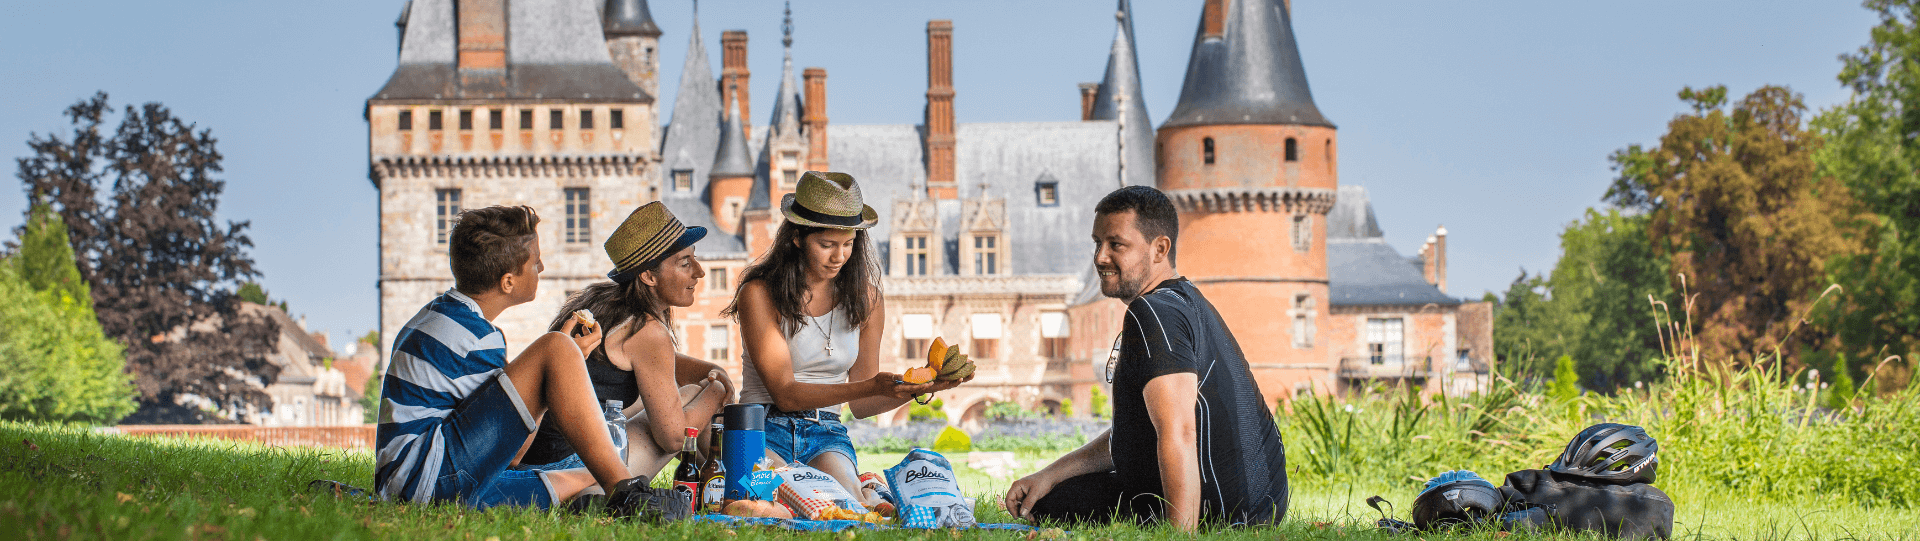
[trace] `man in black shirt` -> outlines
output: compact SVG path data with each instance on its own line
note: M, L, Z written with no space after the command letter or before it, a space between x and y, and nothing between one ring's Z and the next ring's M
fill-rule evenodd
M1289 497L1282 440L1238 344L1216 311L1193 284L1178 276L1173 266L1179 220L1170 200L1153 187L1132 186L1111 193L1096 206L1095 261L1103 295L1128 301L1127 315L1108 370L1114 398L1114 427L1041 471L1012 483L1003 503L1010 514L1038 521L1106 521L1118 515L1144 521L1166 520L1190 532L1203 520L1212 524L1259 524L1279 521L1285 514Z

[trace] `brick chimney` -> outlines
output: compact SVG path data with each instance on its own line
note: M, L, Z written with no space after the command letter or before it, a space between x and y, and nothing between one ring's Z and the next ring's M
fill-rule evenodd
M1098 91L1099 83L1079 83L1082 114L1082 121L1087 121L1091 120L1096 96Z
M803 71L805 108L803 119L807 129L809 147L807 169L815 171L830 171L827 147L827 133L828 117L826 113L826 69L811 66Z
M723 99L722 107L731 107L737 100L743 122L743 130L747 137L751 140L750 87L750 72L747 66L747 32L743 30L729 30L723 32L721 38L723 51L722 55L723 65L721 86Z
M506 65L506 11L505 0L464 0L457 3L458 34L457 39L457 67L463 77L473 75L503 76Z
M1441 224L1433 237L1434 241L1432 251L1434 255L1434 282L1442 294L1447 292L1447 260L1446 249L1447 229Z
M936 199L959 199L955 173L955 132L953 102L951 41L952 20L930 20L927 26L928 46L928 84L925 126L926 130L927 188L929 197Z
M1205 39L1218 39L1224 36L1224 21L1229 0L1205 0L1203 7L1202 20L1202 30Z
M1435 237L1430 235L1425 241L1421 247L1419 256L1422 264L1422 274L1423 280L1431 285L1437 284L1435 272L1436 266L1435 241Z

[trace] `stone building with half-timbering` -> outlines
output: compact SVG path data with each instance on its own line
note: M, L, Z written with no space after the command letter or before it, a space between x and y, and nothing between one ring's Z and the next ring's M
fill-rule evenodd
M1301 392L1337 392L1372 380L1407 381L1466 391L1483 378L1491 335L1486 306L1445 296L1444 229L1417 258L1402 258L1382 241L1363 190L1337 184L1335 129L1313 106L1283 0L1204 0L1183 96L1157 130L1145 106L1127 1L1121 0L1102 82L1080 85L1080 121L957 123L951 21L927 23L925 116L884 125L831 125L826 114L827 69L793 67L791 13L782 36L783 68L763 124L754 123L745 31L720 32L717 76L697 19L689 23L688 48L671 110L656 105L659 29L643 0L413 0L402 14L400 63L390 81L368 101L371 175L381 194L381 332L389 339L413 312L452 283L443 242L450 218L462 208L525 203L539 210L546 270L538 299L501 316L511 354L541 331L567 295L602 277L607 263L599 245L631 209L658 198L688 225L711 230L695 247L710 273L697 303L674 314L681 350L740 372L739 331L719 314L730 302L742 268L765 250L782 218L777 203L805 170L843 171L856 176L881 222L869 231L882 266L886 314L880 366L893 372L917 365L930 339L941 336L978 360L974 382L941 395L951 420L976 422L991 402L1012 401L1032 410L1051 410L1070 400L1082 416L1120 324L1120 304L1100 298L1092 279L1089 235L1095 201L1123 185L1155 185L1169 193L1181 208L1180 270L1207 291L1245 348L1265 393L1277 401ZM904 409L882 416L882 423L905 419Z

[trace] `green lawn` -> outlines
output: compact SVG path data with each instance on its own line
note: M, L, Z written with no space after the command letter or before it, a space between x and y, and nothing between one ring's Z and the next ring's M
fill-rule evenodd
M306 481L323 478L368 485L373 462L369 453L305 449L277 449L221 442L121 438L96 434L88 429L0 423L0 539L409 539L464 540L562 539L867 538L884 539L1013 538L1025 535L1003 532L861 531L857 535L791 532L760 527L731 531L709 524L644 525L617 520L524 510L468 511L458 507L355 502L305 491ZM1679 507L1676 537L1691 539L1920 539L1920 512L1910 509L1867 509L1825 500L1790 505L1714 497L1713 491L1668 487ZM1376 514L1361 501L1376 492L1404 505L1412 498L1414 482L1388 479L1372 487L1325 486L1297 477L1292 510L1283 526L1215 532L1211 536L1245 539L1395 539L1369 527ZM957 468L961 484L981 500L977 510L983 522L1011 521L994 502L1011 478L996 478L963 465ZM1183 537L1167 529L1108 526L1077 529L1070 539L1157 539ZM900 459L898 454L870 454L863 457L864 470L880 470ZM1051 456L1020 452L1018 473L1038 468Z

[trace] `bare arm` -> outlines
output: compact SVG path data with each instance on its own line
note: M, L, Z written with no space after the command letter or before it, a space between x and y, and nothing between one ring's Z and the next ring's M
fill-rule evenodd
M631 367L639 388L639 397L647 412L649 437L660 449L672 452L680 449L685 438L684 426L704 426L705 420L687 419L683 409L676 374L679 369L672 339L667 329L659 321L650 321L621 339L617 348L609 347L607 352L610 357L621 356Z
M1168 517L1175 526L1190 532L1196 528L1199 517L1201 493L1195 407L1197 402L1197 376L1189 371L1159 376L1149 381L1142 392L1157 436L1157 451L1163 495L1167 500Z
M747 283L741 290L739 317L744 348L778 409L785 411L801 411L837 405L868 397L883 396L907 399L926 386L895 384L898 375L877 371L877 359L870 360L867 377L855 379L861 361L857 360L848 383L830 384L803 383L795 380L786 339L779 329L772 302L763 283L756 281ZM867 359L866 334L863 330L862 359Z
M1111 452L1111 428L1079 448L1070 452L1040 471L1017 480L1009 488L1002 504L1009 514L1022 518L1031 518L1029 514L1033 506L1060 482L1073 477L1090 473L1112 471L1114 467Z
M684 354L676 353L674 374L678 385L684 385L702 382L711 377L718 381L723 385L730 400L735 390L734 385L726 371L716 364Z

